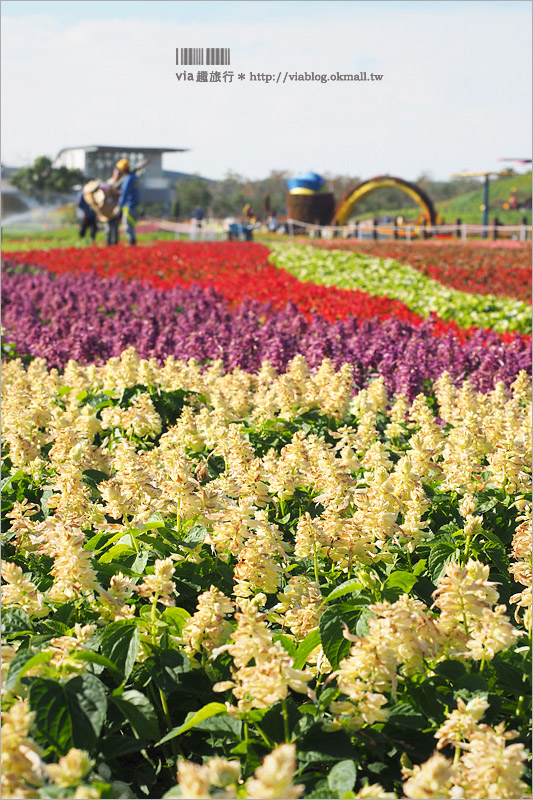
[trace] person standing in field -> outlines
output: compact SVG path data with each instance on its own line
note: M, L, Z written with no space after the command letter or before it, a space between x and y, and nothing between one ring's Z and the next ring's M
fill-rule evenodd
M122 212L118 204L120 193L120 189L116 187L120 177L120 171L115 166L112 176L106 183L101 185L106 195L106 199L108 203L117 203L117 204L110 217L108 216L106 220L106 240L108 245L118 244L119 240L119 229L122 216Z
M95 219L106 225L106 241L108 245L118 244L119 238L119 227L122 214L121 209L117 204L121 193L118 183L120 176L119 170L115 167L112 177L104 182L94 179L87 181L83 188L83 200L95 215Z
M78 196L77 208L78 210L79 232L79 237L83 239L88 229L92 241L95 242L96 234L98 229L97 224L97 217L95 212L88 203L84 196L84 186Z
M121 185L121 192L118 205L122 213L126 231L126 235L129 241L130 245L135 245L137 241L136 238L137 208L139 204L139 195L138 180L136 176L130 169L129 159L123 158L117 162L116 167L119 171L121 177L124 176Z

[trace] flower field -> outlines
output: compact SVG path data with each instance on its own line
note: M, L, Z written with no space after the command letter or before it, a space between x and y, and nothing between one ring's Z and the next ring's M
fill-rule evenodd
M278 246L274 247L273 259L276 264L301 280L307 280L328 286L332 285L365 291L373 295L393 298L406 304L409 309L425 317L434 312L445 320L452 320L461 327L489 327L501 332L508 331L531 333L531 304L516 299L488 294L477 295L460 291L428 277L413 267L390 260L353 253L348 251L328 250L301 245L290 248Z
M333 242L320 242L320 246L331 249L345 249L386 258L410 265L429 277L458 290L479 294L492 294L503 297L513 297L520 300L531 301L531 259L532 253L530 245L520 245L512 249L500 246L495 243L495 247L482 244L472 248L472 244L444 243L402 242L354 242L337 240Z
M314 248L169 242L148 247L11 253L3 268L3 493L2 798L521 798L529 796L531 587L530 504L531 426L530 347L523 301L467 294L390 260Z

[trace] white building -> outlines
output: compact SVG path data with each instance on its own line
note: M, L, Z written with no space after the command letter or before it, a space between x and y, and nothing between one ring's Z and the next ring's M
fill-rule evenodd
M80 169L87 178L94 178L105 179L110 177L117 161L121 158L127 158L132 169L147 159L148 164L139 174L142 203L161 203L168 205L172 202L174 195L174 184L182 173L162 170L162 154L170 152L187 152L187 148L141 148L114 146L91 145L85 146L64 148L60 150L53 164L56 168L64 166L70 169Z

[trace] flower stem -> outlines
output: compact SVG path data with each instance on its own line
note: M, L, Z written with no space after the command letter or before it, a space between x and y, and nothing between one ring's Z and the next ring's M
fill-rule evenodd
M133 529L129 529L128 532L134 548L136 553L138 554L139 552L139 545L136 538L135 534L133 533Z
M254 727L257 732L269 749L272 749L272 745L268 738L266 736L257 723L253 723Z
M282 711L284 727L285 742L288 743L290 742L289 721L288 716L287 703L286 699L282 699Z
M161 688L159 688L159 695L163 712L168 725L169 726L169 730L172 729L172 721L169 710L168 704L165 696ZM176 759L178 754L182 756L184 755L182 750L177 740L175 738L171 740L171 748L174 759Z
M466 538L466 542L464 556L464 563L467 564L469 556L470 547L471 541L471 534L469 533Z
M151 630L152 640L154 644L157 644L156 630L156 622L157 604L158 596L159 595L155 594L152 601L151 617L150 618L151 626Z

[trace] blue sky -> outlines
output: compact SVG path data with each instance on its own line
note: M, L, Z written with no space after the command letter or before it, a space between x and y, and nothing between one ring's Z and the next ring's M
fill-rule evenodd
M220 178L230 170L255 179L275 169L369 176L386 172L413 180L424 170L441 179L460 169L493 169L501 167L498 156L531 156L531 3L485 0L474 2L406 2L379 0L374 2L217 0L113 1L2 0L2 161L10 165L28 163L43 152L53 156L63 147L94 143L192 148L189 153L165 156L165 167ZM234 79L231 85L177 82L174 48L183 46L231 46ZM249 73L355 73L362 70L384 74L381 83L298 82L281 84L250 82ZM241 72L247 77L240 83L235 76Z
M173 2L172 0L97 0L24 0L3 0L3 15L8 16L25 16L42 10L42 6L46 4L46 11L71 22L85 19L95 13L101 18L115 16L117 7L120 11L126 2L131 15L147 18L161 18L168 19L169 14L184 14L186 18L195 18L218 12L224 16L228 8L238 9L243 6L254 6L256 12L263 8L270 9L280 5L281 0L263 0L254 3L249 0L214 0ZM300 11L302 5L320 7L326 12L325 3L321 0L283 0L282 4L285 12ZM382 5L412 7L420 5L420 0L382 0ZM524 4L525 0L492 0L491 5L495 7ZM459 7L465 5L465 0L435 0L432 5L443 5ZM347 0L331 0L326 4L339 10L346 5ZM361 7L376 5L372 0L362 0L357 4ZM472 5L479 0L471 0ZM178 10L178 6L185 7Z
M22 17L40 14L50 14L64 26L88 19L114 19L126 13L130 17L147 20L179 20L183 22L197 20L216 19L225 20L229 14L233 20L243 14L261 17L277 14L285 19L300 15L304 4L306 14L325 16L346 12L347 0L256 0L190 0L176 0L83 0L7 0L2 1L2 17ZM420 6L420 0L378 0L374 2L361 0L358 4L360 13L379 1L383 7L400 6L406 9ZM444 5L458 9L469 0L433 0L431 6ZM524 0L491 0L491 6L496 7L524 4ZM471 6L480 0L472 0Z

